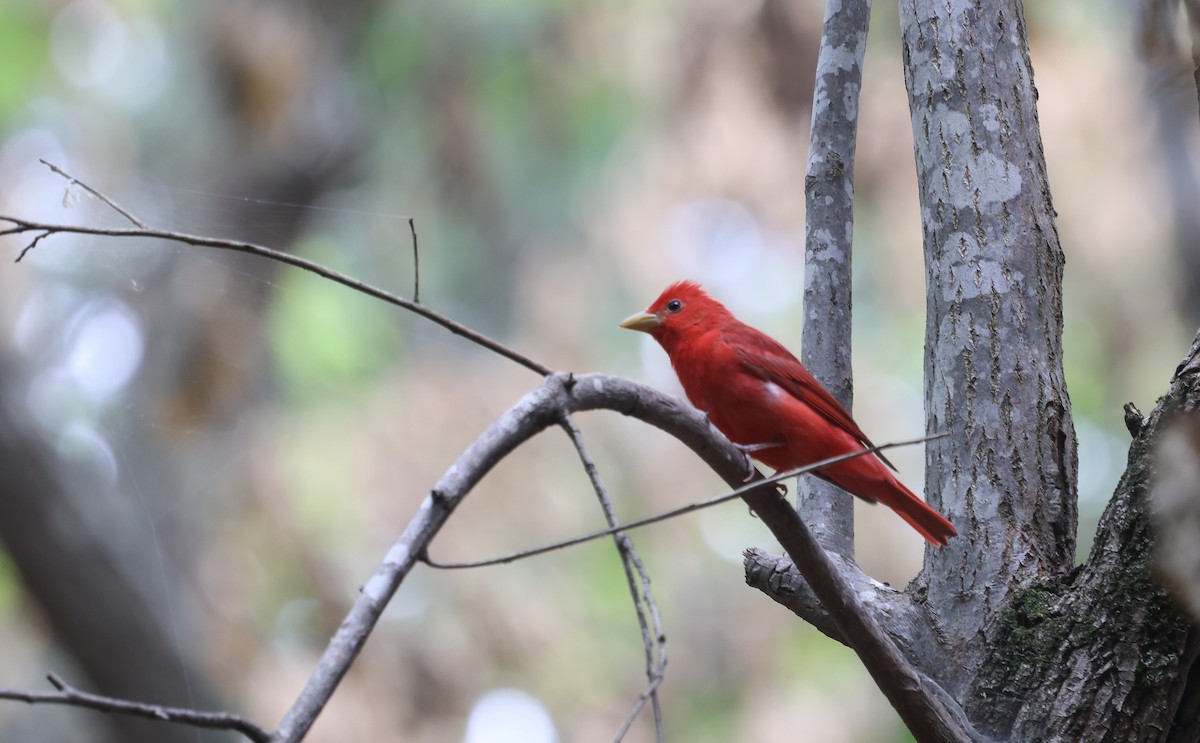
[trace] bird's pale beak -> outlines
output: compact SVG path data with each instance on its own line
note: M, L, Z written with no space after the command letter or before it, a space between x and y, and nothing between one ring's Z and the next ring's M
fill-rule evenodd
M661 321L660 317L654 314L646 312L641 312L631 316L619 324L621 328L629 329L648 333L660 325Z

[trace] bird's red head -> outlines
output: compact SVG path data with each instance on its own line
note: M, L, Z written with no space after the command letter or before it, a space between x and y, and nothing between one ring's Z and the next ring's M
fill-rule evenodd
M635 314L621 323L621 327L648 333L666 347L676 339L698 328L719 328L732 317L725 307L706 293L697 282L681 281L668 286L645 312Z

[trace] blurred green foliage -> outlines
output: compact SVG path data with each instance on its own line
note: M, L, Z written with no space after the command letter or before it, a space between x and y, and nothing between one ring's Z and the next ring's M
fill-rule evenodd
M19 606L22 593L21 589L20 580L6 552L0 548L0 617L11 617Z
M48 16L40 11L38 4L17 2L13 3L0 3L0 49L3 55L3 62L0 66L0 126L4 125L25 106L39 88L48 83L43 74L46 64L48 42L47 25Z
M351 393L362 388L377 373L396 362L402 349L394 309L384 303L303 271L289 270L280 274L277 292L269 314L269 336L281 383L288 395L300 402L329 402L332 392ZM348 271L347 262L332 242L314 238L304 242L296 252L333 270Z
M551 245L557 250L577 250L578 204L594 190L593 180L617 143L643 118L646 109L611 65L599 64L576 45L587 30L586 13L572 3L417 3L389 5L366 29L354 62L369 118L380 127L371 156L375 167L386 176L404 209L436 205L436 210L420 209L419 230L437 239L428 255L429 287L443 296L471 296L472 302L463 308L467 320L492 333L508 328L515 274L528 258Z

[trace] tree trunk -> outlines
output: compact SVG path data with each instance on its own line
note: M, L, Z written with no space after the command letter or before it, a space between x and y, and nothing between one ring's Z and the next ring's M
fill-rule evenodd
M1156 541L1149 520L1155 454L1160 436L1176 414L1200 406L1200 334L1174 377L1169 391L1135 437L1129 453L1128 466L1102 518L1088 561L1072 576L1048 581L1016 592L996 620L985 658L966 696L968 715L984 730L1006 740L1200 741L1200 636L1153 575Z
M1057 235L1042 147L1022 8L1018 1L984 3L916 1L900 5L905 75L910 98L927 270L926 409L928 431L951 434L927 447L926 498L955 524L961 534L945 549L927 549L925 569L903 593L875 583L847 562L841 570L909 659L956 700L980 741L1200 741L1200 636L1153 577L1154 541L1148 518L1155 444L1172 413L1200 406L1200 335L1175 376L1170 391L1144 424L1137 419L1128 468L1102 519L1092 552L1084 566L1074 568L1076 532L1076 444L1062 367L1062 251ZM747 555L747 579L828 633L830 626L811 591L785 563L753 551Z
M1020 3L921 3L901 5L904 65L912 115L927 267L926 394L927 429L953 435L928 446L926 497L956 524L962 536L945 549L931 552L921 579L947 641L968 669L988 639L988 628L1015 588L1064 575L1074 564L1076 519L1076 446L1061 361L1061 282L1064 259L1055 231Z

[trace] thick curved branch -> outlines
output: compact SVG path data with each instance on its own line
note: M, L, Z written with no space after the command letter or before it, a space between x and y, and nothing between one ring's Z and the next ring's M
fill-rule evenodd
M575 376L556 372L492 424L457 460L439 481L369 581L323 655L303 692L280 723L272 741L300 741L338 686L389 601L458 504L492 467L527 439L571 413L606 408L650 423L682 441L733 487L744 483L745 455L714 429L702 414L678 400L624 379L600 375ZM939 691L928 686L868 612L785 499L771 486L765 485L742 496L790 554L829 611L838 629L848 640L907 725L923 741L970 741L957 710L947 708Z
M389 601L459 503L487 472L519 445L558 420L563 406L555 402L562 399L568 377L556 373L494 422L464 451L433 488L403 532L372 576L360 590L360 595L323 654L304 689L278 725L272 740L292 743L302 740L359 653Z

